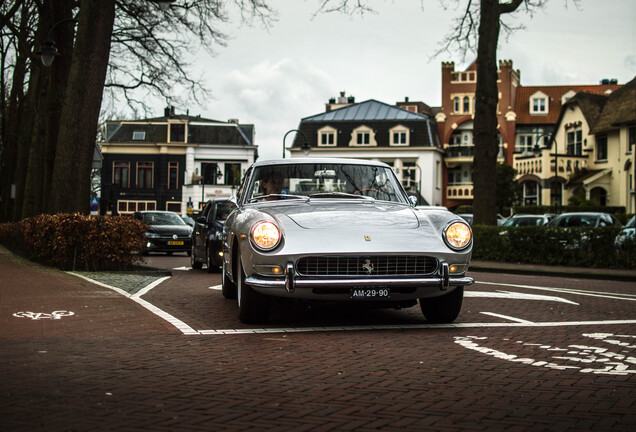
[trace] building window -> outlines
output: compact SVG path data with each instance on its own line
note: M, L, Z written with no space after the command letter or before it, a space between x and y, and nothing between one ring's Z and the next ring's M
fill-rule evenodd
M607 161L607 136L605 135L601 135L596 137L596 160L599 161Z
M369 145L370 143L370 136L369 132L358 132L357 135L356 141L357 145Z
M550 190L550 196L551 205L554 206L560 206L562 202L562 184L559 182L555 181L551 183Z
M533 151L533 136L531 135L519 135L518 138L518 151L521 153L529 153Z
M320 141L320 145L323 146L334 146L335 144L335 134L332 132L321 132Z
M217 163L202 163L201 166L202 184L213 185L219 184L220 176L221 178L221 173L218 167Z
M153 174L154 162L137 162L137 188L153 188Z
M146 134L146 132L144 131L134 131L133 134L133 140L137 141L138 140L145 140Z
M574 156L582 156L582 130L577 130L575 131L571 131L567 133L567 155Z
M115 161L113 164L113 185L117 185L121 188L129 188L129 178L130 162L121 162Z
M524 183L523 184L523 201L525 206L530 206L539 204L538 203L539 189L538 183L533 181L529 181Z
M407 133L405 132L394 132L393 135L393 140L392 144L395 145L406 145L407 143Z
M178 189L178 162L169 162L168 165L168 189Z
M170 211L181 214L181 202L167 202L166 205L166 210L168 211Z
M632 153L632 149L636 144L636 126L631 126L633 127L629 127L628 134L628 142L627 151L628 153Z
M170 124L170 142L185 142L185 124Z
M460 101L459 97L455 97L454 100L454 111L455 113L459 113L460 111Z
M225 185L237 186L240 184L241 176L241 163L225 163Z
M463 112L465 113L469 113L470 111L470 98L467 96L463 98Z
M119 200L117 203L117 210L119 214L131 214L137 211L152 211L156 210L156 201L139 201Z
M534 114L546 114L547 112L547 103L546 98L533 98L532 101L531 113Z

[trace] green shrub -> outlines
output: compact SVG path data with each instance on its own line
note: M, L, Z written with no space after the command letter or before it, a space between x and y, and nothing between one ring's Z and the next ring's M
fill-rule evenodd
M78 214L58 214L56 215L41 215L23 220L18 223L6 223L0 225L0 243L31 260L63 269L80 269L96 271L103 270L120 270L129 268L142 259L137 253L142 247L147 226L139 221L127 217L85 216Z
M585 228L527 227L511 227L507 228L477 225L473 226L474 240L473 259L480 260L583 267L612 268L624 268L631 269L636 267L636 240L627 241L620 252L615 249L614 241L621 227Z

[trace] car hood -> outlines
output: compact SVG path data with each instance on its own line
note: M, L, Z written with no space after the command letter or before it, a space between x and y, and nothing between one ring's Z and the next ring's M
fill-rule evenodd
M354 202L317 202L282 205L271 208L263 207L262 211L281 221L287 218L302 228L309 229L319 229L332 228L345 229L364 226L365 228L386 227L390 226L394 229L415 229L421 226L418 219L411 208L401 204L355 200Z
M193 230L189 226L183 225L184 226L178 225L151 225L148 231L162 235L173 235L175 234L179 236L189 236Z

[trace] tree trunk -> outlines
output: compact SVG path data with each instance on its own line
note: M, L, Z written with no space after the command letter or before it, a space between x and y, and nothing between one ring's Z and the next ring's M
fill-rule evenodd
M9 221L14 220L14 210L15 198L12 194L12 188L15 194L15 179L20 142L19 127L21 123L21 114L24 109L25 96L24 91L24 82L26 75L28 57L27 53L32 49L28 41L26 31L30 11L24 7L21 12L20 27L23 31L17 36L17 53L12 78L12 84L6 111L5 126L3 130L3 146L0 174L0 194L2 198L0 205L0 221Z
M496 166L498 149L497 124L497 105L498 101L497 74L497 47L500 28L499 20L500 16L498 0L481 0L481 12L479 28L477 67L476 102L474 124L474 136L475 144L473 182L473 202L474 224L496 225Z
M96 140L101 103L108 62L115 11L115 0L81 0L78 27L70 75L62 114L50 194L49 209L50 213L73 212L87 213L89 208L91 167Z

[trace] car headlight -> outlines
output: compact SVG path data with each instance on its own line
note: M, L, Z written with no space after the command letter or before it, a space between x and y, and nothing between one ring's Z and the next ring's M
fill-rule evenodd
M251 238L254 245L260 249L265 250L270 250L276 247L280 243L281 237L280 231L274 223L267 221L256 223L256 225L251 229Z
M464 249L470 245L472 238L472 232L469 226L465 222L455 221L446 227L443 234L443 237L447 245L454 250L459 250Z
M145 234L146 238L160 238L161 236L160 234L151 232L146 232Z

